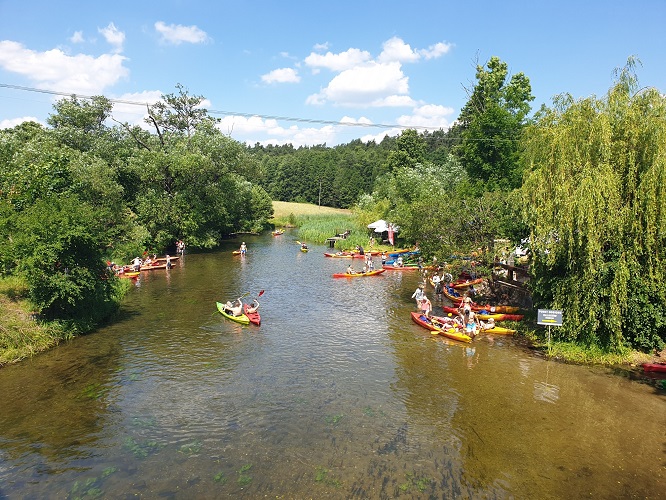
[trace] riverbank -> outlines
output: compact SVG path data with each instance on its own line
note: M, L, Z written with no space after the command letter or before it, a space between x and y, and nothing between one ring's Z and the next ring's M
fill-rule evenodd
M34 306L28 298L28 288L26 283L16 277L0 278L0 368L5 365L16 363L53 348L62 342L83 334L89 333L88 326L78 325L73 322L49 321L41 320L35 312ZM125 282L125 287L118 291L123 295L129 290L129 284Z
M0 367L21 361L41 352L51 349L63 341L75 337L71 330L56 322L46 322L38 320L32 311L32 307L26 296L27 288L19 282L13 279L0 280L0 355ZM565 342L552 342L550 348L531 326L519 333L530 347L557 361L579 364L592 365L620 366L628 368L638 368L643 363L666 362L666 350L654 355L631 350L619 353L610 353L597 348L589 348Z
M30 302L26 299L27 291L27 286L19 280L12 278L0 279L0 367L6 364L14 363L30 357L35 354L50 349L66 338L65 332L55 324L38 322L34 315Z
M61 342L75 336L71 328L67 328L57 322L42 322L32 313L33 309L27 298L27 285L13 278L7 278L0 281L0 366L17 362L49 349ZM336 249L345 249L360 245L367 247L368 234L363 224L356 220L351 211L302 203L282 202L274 202L276 226L280 221L298 226L298 237L305 241L323 243L338 230L352 229L350 237L336 245ZM666 362L666 350L658 354L651 354L630 350L617 353L606 352L600 349L563 342L554 342L548 347L541 332L537 333L536 325L522 324L519 333L532 348L555 360L578 364L632 367L639 368L642 363L651 362ZM381 249L391 251L391 247L375 245L374 249Z

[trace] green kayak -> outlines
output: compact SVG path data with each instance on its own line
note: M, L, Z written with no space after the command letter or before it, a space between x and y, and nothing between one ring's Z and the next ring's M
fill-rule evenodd
M224 304L220 303L221 302L216 302L218 311L224 316L233 321L243 324L249 324L250 322L249 318L244 314L239 315L241 316L234 316L226 312L224 308Z

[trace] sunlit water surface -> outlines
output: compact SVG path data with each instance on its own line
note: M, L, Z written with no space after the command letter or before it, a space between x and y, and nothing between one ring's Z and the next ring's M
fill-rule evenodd
M389 272L373 278L333 279L331 274L344 271L349 261L323 257L326 248L312 245L309 253L301 253L290 232L280 236L246 237L250 252L243 258L231 255L231 246L217 253L185 255L171 271L146 272L124 302L121 321L0 372L0 498L218 498L223 497L328 498L666 498L666 400L653 387L603 369L565 365L543 360L506 337L480 338L468 347L433 336L410 321L411 295L419 277L409 272ZM217 314L214 301L234 298L246 291L255 298L261 289L262 326L240 326Z

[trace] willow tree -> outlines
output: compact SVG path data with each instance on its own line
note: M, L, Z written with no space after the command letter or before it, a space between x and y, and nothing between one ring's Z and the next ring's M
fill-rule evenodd
M525 157L529 171L524 183L525 212L531 231L534 266L533 285L536 305L564 310L564 326L556 332L564 339L618 350L629 345L647 350L664 346L666 331L666 100L656 88L639 88L635 72L636 59L631 58L623 69L617 72L614 84L603 98L591 97L575 101L570 95L557 96L553 109L542 109L525 138Z

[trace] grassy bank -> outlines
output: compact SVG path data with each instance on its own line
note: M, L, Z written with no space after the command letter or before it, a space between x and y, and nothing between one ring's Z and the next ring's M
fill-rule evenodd
M32 305L26 297L28 292L27 285L16 277L0 279L0 366L16 362L53 347L63 340L70 337L60 325L53 323L42 323L35 319Z
M22 279L13 276L0 279L0 367L17 362L49 349L78 335L87 333L96 326L87 321L43 321L35 313L35 307L28 298L28 286ZM121 280L116 291L118 295L116 299L119 301L129 288L128 280Z
M346 231L351 232L345 240L339 240L335 245L335 250L349 250L354 248L358 245L368 249L369 245L370 234L365 224L359 221L351 210L330 208L304 203L273 201L274 215L274 223L276 227L298 227L298 238L302 241L314 243L324 243L329 238ZM380 245L377 241L372 249L392 251L393 247L386 245Z
M287 227L294 226L300 217L309 216L330 216L334 215L347 216L352 216L352 211L345 209L340 209L315 205L306 203L275 201L271 202L274 210L273 223L278 227Z
M639 366L643 363L656 362L666 362L666 350L658 356L626 348L620 351L609 351L597 346L586 346L553 338L548 343L547 332L541 327L537 328L535 322L531 328L524 328L528 325L518 325L520 335L524 337L534 348L544 353L548 358L568 363L590 365L619 366Z

